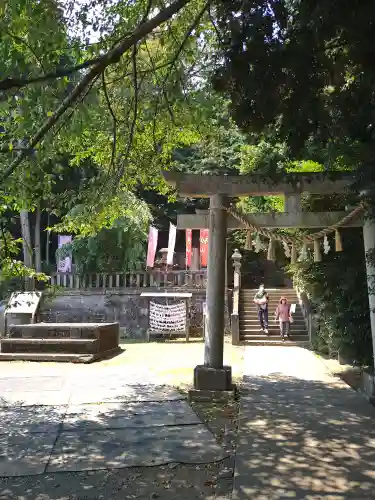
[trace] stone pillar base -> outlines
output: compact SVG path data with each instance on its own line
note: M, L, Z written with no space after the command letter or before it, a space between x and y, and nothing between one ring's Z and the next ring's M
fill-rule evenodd
M212 403L221 403L228 404L233 403L236 399L238 394L236 386L233 386L233 389L229 391L219 391L199 390L191 389L188 394L188 398L190 402L203 403L207 402Z
M194 370L194 390L213 391L230 391L233 389L232 378L232 370L230 366L223 366L221 369L213 368L203 365L197 365Z

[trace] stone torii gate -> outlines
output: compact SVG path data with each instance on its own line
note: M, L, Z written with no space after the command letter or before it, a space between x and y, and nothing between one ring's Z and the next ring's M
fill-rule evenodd
M204 365L198 365L194 372L194 390L223 391L230 390L232 386L231 367L223 365L224 338L224 309L226 240L227 230L245 228L238 220L227 214L226 208L230 197L273 195L283 195L285 199L284 213L259 213L246 215L249 222L255 226L266 228L324 228L336 224L346 216L348 212L301 212L301 193L327 195L344 193L353 182L353 177L346 173L301 173L285 174L280 182L264 182L264 176L256 175L233 176L185 174L173 172L163 172L164 178L182 197L199 198L209 198L209 212L196 215L179 215L177 221L177 229L198 229L209 228L208 269L208 277L206 295L206 328ZM375 247L375 222L356 218L342 227L363 226L364 244L366 254ZM375 353L375 286L369 286L369 299L373 348ZM368 282L375 278L375 266L366 260L366 267Z

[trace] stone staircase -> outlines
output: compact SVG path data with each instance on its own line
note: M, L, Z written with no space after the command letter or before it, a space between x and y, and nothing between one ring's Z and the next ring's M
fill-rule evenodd
M255 345L299 345L304 344L308 345L309 341L308 333L303 315L301 310L296 292L293 288L287 288L271 289L267 288L269 299L269 336L261 331L257 311L257 307L253 300L257 289L241 289L240 294L239 312L240 330L240 342ZM279 326L278 322L274 322L274 314L278 303L281 296L285 296L290 304L296 304L296 311L293 315L294 322L290 326L290 334L291 340L287 339L283 343L280 337Z
M102 358L114 355L121 351L119 347L119 325L115 323L100 323L96 324L90 323L35 323L37 324L10 325L7 336L0 339L0 361L41 361L89 363Z

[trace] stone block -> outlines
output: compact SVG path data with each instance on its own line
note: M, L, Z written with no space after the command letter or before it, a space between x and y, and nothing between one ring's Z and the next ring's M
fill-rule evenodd
M203 365L197 365L194 370L194 389L198 390L219 391L227 391L232 389L232 371L230 366L224 366L221 368L214 368Z

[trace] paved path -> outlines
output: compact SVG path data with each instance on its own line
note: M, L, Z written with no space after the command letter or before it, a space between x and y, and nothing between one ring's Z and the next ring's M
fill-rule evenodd
M310 351L297 347L267 347L246 347L245 359L244 394L241 404L239 446L236 458L235 482L233 500L320 499L375 499L375 409L365 399L329 373L325 365Z
M222 459L226 456L214 437L202 423L181 395L173 387L158 385L149 375L147 370L134 372L128 370L124 367L95 370L86 370L76 366L59 367L39 368L34 364L30 364L30 369L24 369L18 374L11 371L0 375L0 476L22 476L64 471L76 471L108 469L137 466L151 466L174 462L191 463L207 463Z

